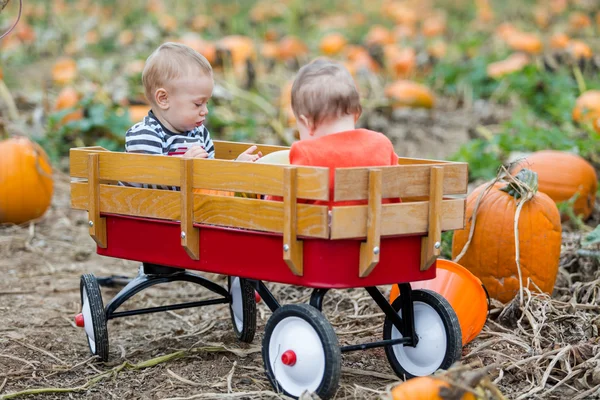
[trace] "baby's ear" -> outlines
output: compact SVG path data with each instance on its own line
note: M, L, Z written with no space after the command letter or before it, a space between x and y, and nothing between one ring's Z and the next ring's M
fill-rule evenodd
M163 88L160 88L155 91L155 101L159 108L164 109L168 109L169 107L169 102L168 95L167 91Z
M313 121L310 120L303 114L299 116L299 121L308 128L309 131L311 131L314 129L314 125Z
M362 113L361 111L358 111L354 113L354 123L356 123L360 117Z

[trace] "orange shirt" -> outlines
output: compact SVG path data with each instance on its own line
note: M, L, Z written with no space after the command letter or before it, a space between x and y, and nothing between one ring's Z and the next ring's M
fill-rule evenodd
M335 168L354 167L389 166L397 165L398 159L390 140L384 134L364 129L356 129L350 131L340 132L314 139L295 142L291 147L289 156L291 164L309 166L326 167L330 168L329 201L311 201L310 204L326 205L330 208L334 205L368 204L367 201L333 201ZM384 199L383 203L390 203L392 199Z

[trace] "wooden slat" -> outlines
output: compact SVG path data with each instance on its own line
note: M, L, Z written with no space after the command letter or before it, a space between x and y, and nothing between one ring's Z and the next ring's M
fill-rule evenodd
M205 161L201 160L194 165L194 177L195 187L248 193L267 194L277 196L283 196L285 188L282 184L284 177L284 172L287 166L213 160ZM297 173L297 197L302 199L319 200L327 200L329 196L329 172L327 168L307 167L296 167Z
M420 202L393 204L382 204L382 216L381 235L424 234L428 233L428 219L429 201ZM367 236L367 206L341 206L332 208L331 239L362 238ZM458 229L463 229L465 225L465 199L444 199L441 208L442 212L441 227L442 231Z
M283 258L290 269L296 276L303 276L303 242L296 239L297 225L297 199L296 195L297 179L297 169L294 167L289 167L284 170L284 178L283 182L284 188L284 192L283 241Z
M201 223L279 233L283 233L283 202L230 197L212 196L200 194L194 194L194 222ZM145 189L106 185L100 185L100 212L170 220L180 220L181 214L180 204L181 200L179 192L164 190ZM324 238L329 238L328 221L328 208L324 206L297 204L297 236ZM71 204L74 209L88 210L88 184L84 182L71 182ZM225 214L222 210L229 210Z
M451 161L441 160L425 159L411 158L403 157L399 157L398 162L399 165L405 165L426 164L447 164L452 163Z
M381 226L382 202L381 194L382 176L381 169L373 169L369 171L369 194L367 210L367 241L362 243L360 247L359 277L367 277L379 262Z
M428 219L428 236L422 239L421 254L421 271L427 270L441 253L441 211L444 169L441 166L431 167L429 204Z
M192 259L199 260L199 229L193 226L194 212L193 172L193 158L180 158L181 172L181 182L180 186L181 190L181 244Z
M215 158L218 159L229 160L233 160L237 158L240 154L254 144L250 143L246 143L226 141L222 141L214 140L213 142L215 146ZM260 150L264 156L265 155L276 151L283 150L289 150L289 147L280 146L272 145L268 145L256 144L259 152Z
M250 193L267 194L277 196L283 196L283 171L286 166L215 160L194 159L194 187L198 188ZM180 186L180 174L179 157L174 157L114 152L100 153L100 173L99 178L103 181L119 181L174 186ZM327 200L329 196L329 173L327 168L307 167L298 167L298 197L311 200ZM71 152L71 178L87 178L87 152L83 151Z
M100 198L99 194L100 190L99 173L99 158L98 154L88 154L88 163L90 167L88 171L88 184L87 196L89 204L88 211L88 217L89 233L90 235L100 248L107 248L106 222L105 218L100 217L101 208L100 205Z
M433 165L426 164L424 165L410 165L382 167L382 198L424 196L429 195L430 170ZM368 168L336 168L335 177L334 199L338 201L347 200L363 200L368 198ZM448 195L455 194L467 194L468 174L468 163L451 163L443 166L444 172L443 193Z

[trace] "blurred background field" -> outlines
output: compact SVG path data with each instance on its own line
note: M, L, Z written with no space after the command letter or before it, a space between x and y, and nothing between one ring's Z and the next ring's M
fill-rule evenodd
M140 80L144 60L155 47L168 40L186 43L206 56L215 65L217 86L207 126L215 138L240 141L289 144L293 141L293 116L289 108L289 87L298 66L321 55L342 61L354 75L362 93L365 111L359 125L386 132L394 141L399 154L421 157L453 158L470 162L472 178L494 176L499 163L507 160L513 152L524 152L550 148L576 151L598 165L598 137L593 132L593 120L586 126L574 122L572 115L577 97L586 90L600 88L598 75L600 18L596 1L488 1L484 0L364 1L201 1L43 1L25 0L20 24L0 43L3 78L16 106L10 107L10 97L2 96L3 134L25 134L41 142L55 162L73 146L100 145L113 150L122 150L125 130L148 111ZM19 2L12 0L0 16L5 30L15 21Z

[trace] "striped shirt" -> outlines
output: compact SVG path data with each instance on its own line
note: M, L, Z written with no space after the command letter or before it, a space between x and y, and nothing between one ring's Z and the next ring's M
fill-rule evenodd
M144 117L142 121L132 126L127 132L125 138L125 151L131 153L136 153L162 155L179 155L184 153L190 146L199 144L204 147L208 154L208 158L214 158L215 154L214 145L209 132L204 125L194 128L193 130L182 133L175 133L166 128L150 110L147 116ZM124 182L120 182L125 186L172 190L180 190L177 186L170 187L159 185L152 185Z

